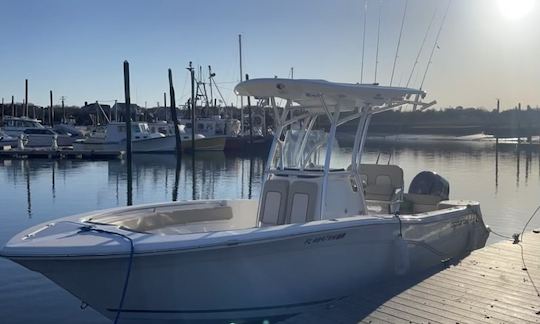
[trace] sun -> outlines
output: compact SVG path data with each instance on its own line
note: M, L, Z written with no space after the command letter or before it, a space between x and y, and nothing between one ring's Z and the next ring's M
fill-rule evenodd
M506 18L512 20L517 20L523 17L533 10L535 0L498 0L499 9L502 15Z

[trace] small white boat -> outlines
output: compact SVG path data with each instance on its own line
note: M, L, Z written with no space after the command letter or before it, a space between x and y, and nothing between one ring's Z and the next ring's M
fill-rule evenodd
M0 129L0 150L6 148L6 147L9 148L16 147L18 144L18 139L10 136L8 135Z
M17 139L21 135L23 135L27 141L25 146L30 147L49 147L53 144L53 140L56 136L58 146L68 146L72 145L76 138L70 134L60 134L49 127L46 127L41 124L39 120L26 117L18 117L4 116L4 122L3 129L6 134Z
M226 140L226 136L212 136L208 137L200 133L195 133L195 151L224 151ZM148 124L151 131L163 134L166 136L175 136L173 123L161 122L156 122ZM190 151L192 147L191 139L192 137L190 128L188 129L185 124L180 124L178 125L181 142L181 147L183 151Z
M126 125L122 122L111 122L102 129L91 134L85 139L78 140L73 143L73 149L78 150L103 151L120 151L126 149ZM132 152L137 153L147 153L174 152L176 147L176 141L174 136L167 136L157 132L151 132L146 122L132 122L131 128L132 148Z
M240 95L267 98L274 110L277 129L268 160L265 178L259 200L215 200L165 203L112 209L67 217L33 227L13 237L1 251L2 255L30 269L41 273L108 318L149 322L170 321L207 321L232 322L294 315L312 306L324 304L348 295L368 284L441 265L444 261L460 259L471 251L484 246L489 234L477 202L448 200L449 185L442 177L431 172L421 172L411 184L408 193L404 195L403 172L398 166L360 164L368 126L372 115L405 104L414 104L424 108L433 103L424 103L425 92L415 89L369 85L331 83L319 80L254 79L238 84L234 90ZM355 142L346 159L336 153L336 133L345 122L355 122L357 126ZM330 128L320 129L317 122L321 119L328 119ZM285 106L277 107L275 99L283 99Z

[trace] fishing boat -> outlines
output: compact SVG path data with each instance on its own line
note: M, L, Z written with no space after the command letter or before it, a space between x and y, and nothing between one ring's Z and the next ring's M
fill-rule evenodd
M125 150L127 134L126 129L126 124L121 122L111 122L90 134L87 138L78 140L73 143L74 150L97 151L110 151ZM151 132L146 122L132 122L131 127L132 153L148 153L171 152L175 152L176 142L174 136L166 136L157 132Z
M208 137L203 134L197 132L195 135L195 151L224 151L226 140L226 136L212 136ZM168 123L164 121L153 122L148 124L151 132L160 133L166 136L175 136L174 127L173 123ZM192 133L190 128L188 129L185 124L179 124L178 126L181 143L181 149L184 151L188 151L192 150Z
M425 110L435 102L424 102L426 93L418 89L372 85L335 83L319 80L272 79L246 80L235 87L236 94L264 99L274 111L276 127L259 200L206 200L129 206L67 217L32 227L13 237L1 251L3 256L45 276L108 318L149 322L170 321L209 321L230 322L290 316L349 295L368 284L441 266L441 262L460 259L473 250L483 247L489 235L489 229L484 223L478 202L466 200L449 200L449 184L441 175L428 171L418 173L404 194L403 171L398 165L361 164L368 125L373 114L409 104ZM352 148L339 152L336 134L344 123L356 124L356 136Z
M5 116L3 122L3 132L9 136L17 138L22 135L25 138L26 142L25 146L32 147L50 147L56 138L57 146L70 146L76 141L77 137L69 133L62 133L57 132L51 128L43 126L39 120L26 117L19 117Z

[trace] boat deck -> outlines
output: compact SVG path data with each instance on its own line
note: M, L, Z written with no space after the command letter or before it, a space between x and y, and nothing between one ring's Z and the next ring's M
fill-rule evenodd
M299 323L482 323L540 323L540 229L525 234L523 242L517 244L507 241L496 243L474 252L460 262L432 275L384 283L376 288L367 289L353 296L345 298L332 305L293 317L283 322L288 324Z

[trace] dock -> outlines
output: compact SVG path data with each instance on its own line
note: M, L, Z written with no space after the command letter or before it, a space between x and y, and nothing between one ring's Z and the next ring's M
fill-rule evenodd
M482 323L540 323L540 229L525 234L521 243L515 245L510 241L502 241L473 252L458 263L433 274L425 274L421 277L393 280L365 290L357 294L340 300L322 309L318 309L295 316L282 322L287 324L306 323Z
M30 159L34 158L49 159L73 159L96 160L103 160L122 159L125 153L124 151L97 151L83 150L61 149L54 150L49 148L28 148L26 149L14 149L0 150L0 158L19 159Z

